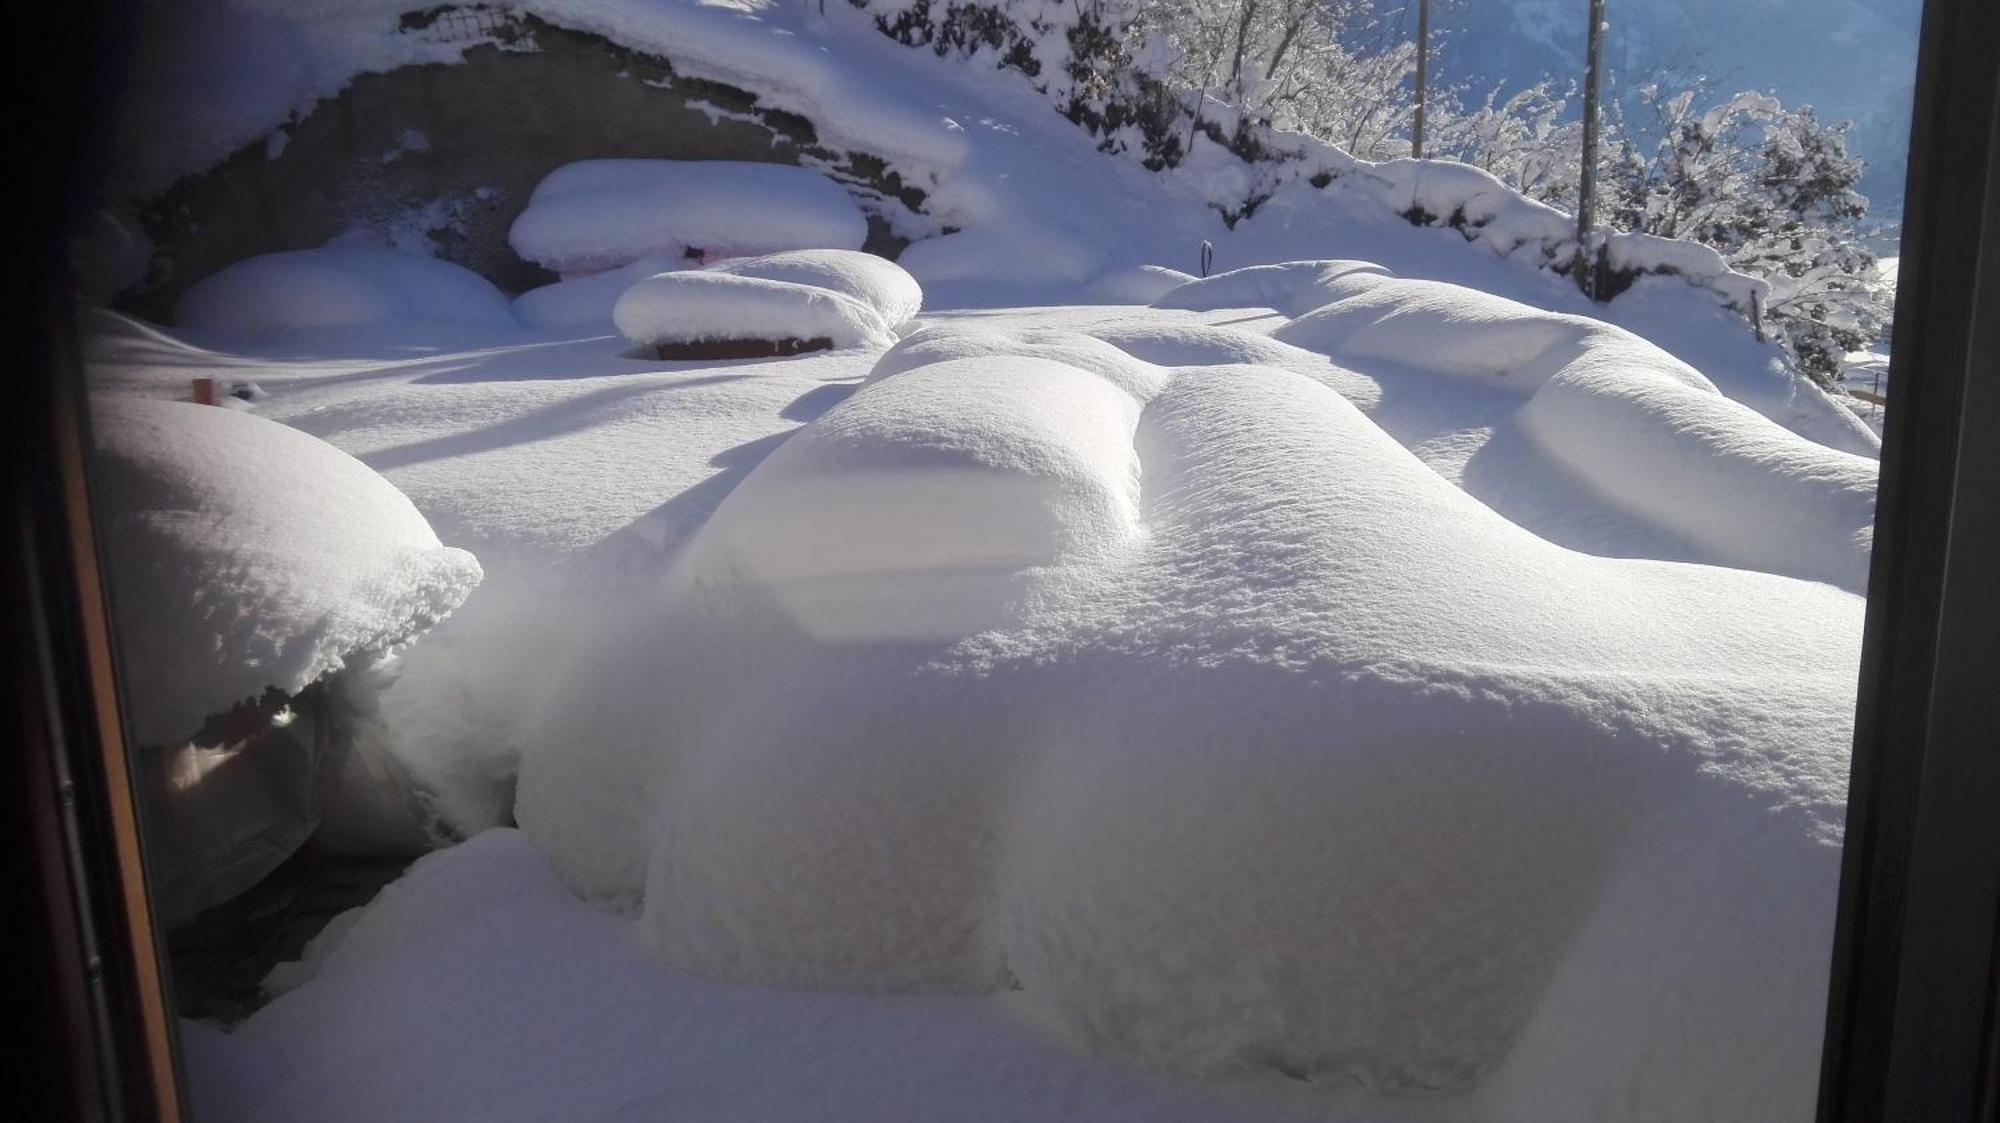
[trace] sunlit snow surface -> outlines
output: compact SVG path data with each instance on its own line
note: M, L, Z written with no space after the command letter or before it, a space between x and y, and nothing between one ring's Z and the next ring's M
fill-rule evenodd
M922 287L919 317L903 273L794 264L748 277L827 286L880 322L841 349L786 359L680 363L640 359L613 325L619 299L673 255L517 296L511 325L395 315L400 272L367 267L226 302L172 334L107 315L93 321L88 354L98 391L184 398L190 376L257 382L254 410L348 451L407 495L444 544L473 552L487 579L451 618L407 652L380 703L380 734L438 816L475 840L430 858L276 981L293 988L230 1035L191 1033L197 1099L212 1119L1114 1119L1779 1120L1809 1115L1817 1066L1878 442L1852 414L1791 373L1708 288L1653 276L1601 307L1537 264L1567 224L1468 171L1390 161L1315 187L1290 182L1231 228L1209 203L1248 193L1247 170L1209 145L1169 174L1107 155L1010 74L895 46L848 4L535 0L528 11L672 58L677 72L738 84L813 121L823 142L879 155L927 192L925 227L900 264ZM308 12L271 4L155 37L161 109L127 125L141 183L211 164L360 72L450 54L395 35L390 5L330 0ZM655 341L702 333L664 299L643 310ZM1397 217L1414 204L1479 220L1476 238ZM1206 241L1226 274L1182 289ZM254 338L233 313L281 323ZM801 309L765 301L780 328Z
M1094 1117L1219 1118L1305 1108L1337 1118L1790 1118L1810 1105L1835 884L1873 461L1806 440L1716 391L1718 380L1608 325L1353 263L1319 263L1167 293L1164 307L1080 305L926 313L901 343L781 360L696 364L629 359L619 337L494 334L482 345L442 333L438 351L349 332L341 359L320 331L203 347L108 315L96 322L90 357L100 391L175 395L192 369L259 381L258 411L337 444L396 483L449 544L473 550L489 576L461 611L410 653L382 706L395 751L446 818L468 833L518 814L523 830L436 857L352 929L368 940L228 1037L196 1039L202 1066L273 1066L286 1077L212 1083L216 1118L431 1118L477 1086L484 1118L641 1118L676 1102L741 1104L752 1118L809 1117L823 1096L892 1095L914 1115L1045 1119L1083 1103ZM666 1043L714 1015L790 1026L793 1005L819 1029L786 1031L806 1055L842 1040L874 1060L792 1064L785 1049L721 1062ZM961 1049L1014 1058L1006 1097L965 1074ZM504 916L427 901L455 884L506 899ZM884 995L942 991L990 998L803 998L733 985ZM912 1023L935 1021L939 1057L907 1046ZM382 1068L425 1072L396 1084L354 1079ZM693 1004L678 1022L635 997Z

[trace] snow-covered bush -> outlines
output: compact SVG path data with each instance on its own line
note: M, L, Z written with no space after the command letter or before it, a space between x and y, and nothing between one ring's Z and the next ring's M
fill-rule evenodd
M1619 229L1698 243L1717 250L1732 269L1763 279L1770 287L1761 310L1802 368L1824 386L1836 379L1845 356L1881 338L1892 310L1892 294L1875 282L1875 256L1863 245L1861 227L1868 201L1854 190L1863 172L1863 163L1846 149L1847 126L1821 124L1810 108L1788 109L1771 96L1744 92L1715 105L1709 88L1698 84L1672 91L1655 86L1640 91L1654 117L1611 139L1603 172L1607 223Z
M619 268L646 256L719 258L812 248L859 249L867 237L866 221L850 195L820 172L788 165L723 161L607 159L582 161L564 166L544 177L510 231L510 243L522 257L565 275Z
M180 326L237 339L319 329L358 329L401 321L508 329L518 328L505 296L481 276L449 262L382 249L330 244L319 248L266 254L239 261L191 286L179 299L174 313Z

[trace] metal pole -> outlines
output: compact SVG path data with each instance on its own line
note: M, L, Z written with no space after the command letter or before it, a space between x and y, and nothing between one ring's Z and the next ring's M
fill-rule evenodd
M1589 18L1583 116L1583 133L1577 217L1577 237L1579 249L1578 281L1584 292L1595 300L1597 294L1597 271L1591 235L1595 225L1595 177L1599 139L1599 97L1605 0L1589 0Z
M1427 99L1428 47L1429 33L1429 0L1419 0L1415 84L1416 101L1412 137L1412 158L1423 159L1423 152Z

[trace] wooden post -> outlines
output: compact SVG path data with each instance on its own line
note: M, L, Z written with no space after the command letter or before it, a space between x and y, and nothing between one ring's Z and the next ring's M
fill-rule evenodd
M1412 158L1423 159L1424 134L1426 119L1429 27L1429 0L1419 0L1415 86L1416 101L1412 134Z
M1605 0L1588 0L1589 19L1584 96L1582 154L1580 171L1577 222L1577 239L1579 247L1578 282L1583 291L1593 300L1598 298L1599 288L1598 265L1592 240L1595 224L1595 177L1599 139L1599 95L1602 65L1602 35L1605 24Z

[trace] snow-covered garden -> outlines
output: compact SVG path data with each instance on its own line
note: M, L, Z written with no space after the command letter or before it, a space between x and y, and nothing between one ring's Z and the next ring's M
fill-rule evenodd
M184 1021L184 1054L202 1119L1780 1120L1806 1117L1815 1093L1875 492L1877 437L1745 317L1770 288L1702 245L1631 233L1605 249L1629 288L1595 304L1562 272L1577 254L1569 217L1459 163L1361 160L1328 145L1246 216L1217 205L1252 169L1219 146L1162 171L1106 149L1017 76L900 45L856 4L534 0L517 10L743 88L923 188L920 211L810 164L603 158L552 168L510 222L508 245L558 278L522 293L359 228L327 245L253 255L181 287L168 325L101 308L86 323L111 577L138 742L178 753L168 784L182 798L227 761L187 745L211 714L322 683L345 744L280 810L350 853L430 853L264 980L269 1002L236 1026ZM261 4L188 18L262 61L235 85L168 67L136 163L165 180L254 144L360 72L451 61L455 50L399 26L400 4L334 4L309 15ZM200 840L254 879L299 841L258 819ZM895 261L862 251L874 221L910 243Z

